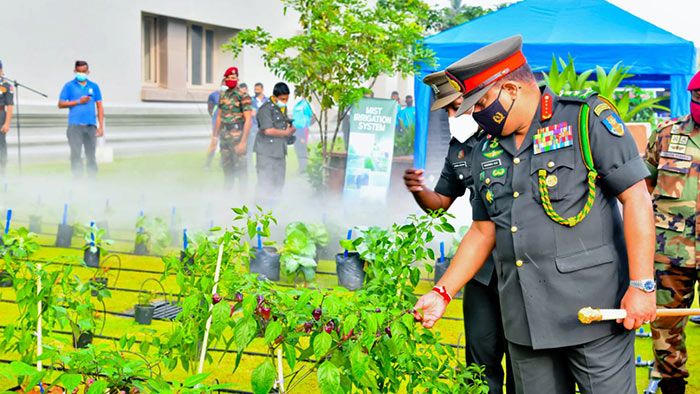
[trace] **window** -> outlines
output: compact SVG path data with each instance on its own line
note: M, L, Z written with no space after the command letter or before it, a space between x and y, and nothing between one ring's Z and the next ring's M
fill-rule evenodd
M154 84L158 82L157 74L158 64L157 66L158 50L158 17L145 15L144 14L142 24L142 41L143 53L142 64L143 82Z
M190 84L196 86L211 84L213 83L214 53L214 31L201 25L191 24L188 33L189 72L188 75Z

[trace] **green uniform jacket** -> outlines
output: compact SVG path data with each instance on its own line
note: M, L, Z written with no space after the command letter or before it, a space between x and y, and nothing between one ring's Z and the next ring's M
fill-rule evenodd
M700 205L700 195L698 191L698 181L700 177L700 128L688 114L687 116L663 123L651 134L645 155L646 164L651 173L650 178L657 184L652 193L656 228L656 244L655 261L659 263L689 268L697 268L700 256L696 240L700 238L700 228L697 221L697 212Z
M514 134L502 139L485 139L476 147L473 155L472 172L478 192L473 201L473 220L492 220L496 227L496 244L494 252L505 335L509 341L536 349L553 348L583 344L612 334L624 328L613 321L586 325L579 322L577 313L581 307L617 308L629 284L628 263L621 217L616 196L646 177L649 173L638 152L632 135L618 122L608 129L604 123L614 121L616 116L603 101L590 94L580 94L561 98L547 88L542 92L551 96L553 117L542 121L540 105L522 145L516 150ZM555 211L564 218L575 216L581 211L588 197L588 171L583 161L579 138L579 113L584 103L590 106L589 131L591 151L598 176L595 183L596 197L588 215L573 227L567 227L552 220L543 209L537 172L546 170L550 199ZM564 137L559 146L544 148L533 141L548 130L560 130L559 137Z

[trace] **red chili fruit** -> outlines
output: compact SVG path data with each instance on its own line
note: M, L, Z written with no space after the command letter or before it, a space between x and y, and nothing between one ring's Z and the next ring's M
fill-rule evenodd
M241 303L243 300L243 295L239 292L238 291L235 295L235 301L239 303Z
M380 308L376 308L375 312L378 313L382 312L381 311L381 309Z
M324 331L329 334L331 333L333 329L330 325L326 325L324 328Z
M317 321L320 320L320 319L322 315L322 310L319 308L315 309L314 309L312 313L313 318Z
M235 311L235 305L231 305L230 308L230 317L232 316Z
M261 307L261 317L265 320L269 320L271 311L271 308L267 307L263 307L262 309Z
M390 338L392 338L392 335L390 327L386 327L384 330L385 332L389 337Z
M344 341L348 339L353 335L354 331L354 329L351 329L349 333L342 338L343 342Z
M308 322L304 323L304 330L306 333L310 333L313 327L313 323L311 322Z
M262 304L265 300L265 298L261 295L257 295L257 301L258 305Z
M212 297L213 304L215 305L219 303L222 299L220 295L217 293L215 293Z

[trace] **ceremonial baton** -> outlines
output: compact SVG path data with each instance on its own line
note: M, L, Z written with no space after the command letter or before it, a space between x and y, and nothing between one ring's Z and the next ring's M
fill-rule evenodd
M579 320L584 324L589 324L596 321L604 321L621 319L625 319L627 316L626 310L622 309L594 309L590 307L585 307L579 310L578 315ZM676 309L657 309L656 314L657 317L675 317L700 315L700 309L685 309L680 308Z

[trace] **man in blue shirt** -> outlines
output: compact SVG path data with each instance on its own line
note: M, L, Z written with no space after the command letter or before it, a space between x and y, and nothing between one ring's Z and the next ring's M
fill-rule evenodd
M309 101L302 96L302 92L297 88L294 95L300 99L295 105L292 115L292 120L293 124L300 133L295 140L294 145L299 167L298 168L299 173L305 173L308 160L308 156L309 128L312 122L313 114Z
M94 179L97 172L97 167L95 155L97 137L103 136L104 114L101 91L97 84L87 79L89 72L87 62L79 60L75 62L75 78L64 85L59 97L58 108L69 108L67 136L71 152L71 169L75 178L80 178L83 174L82 150L84 146L88 176Z
M411 128L415 126L415 108L413 104L413 98L411 95L407 95L405 98L406 107L401 110L398 115L398 119L400 124L400 132L404 133L408 132Z

